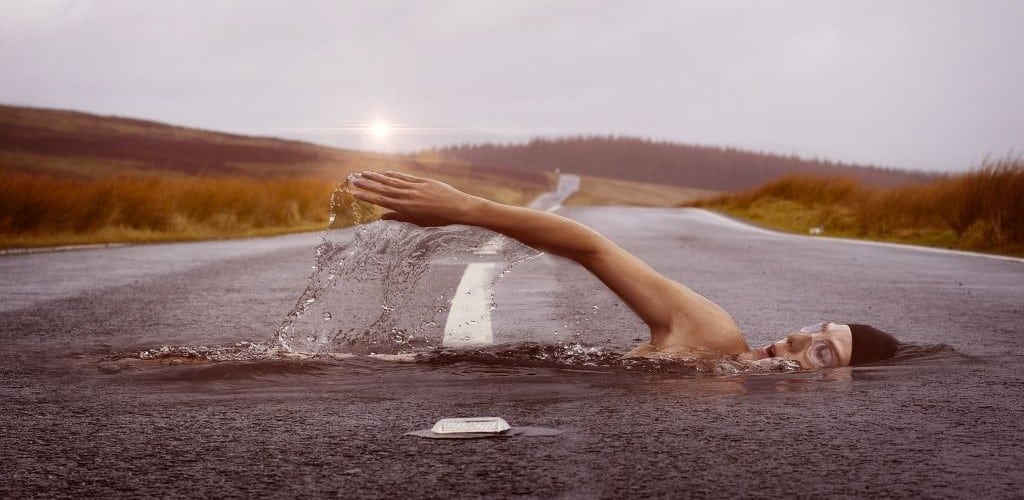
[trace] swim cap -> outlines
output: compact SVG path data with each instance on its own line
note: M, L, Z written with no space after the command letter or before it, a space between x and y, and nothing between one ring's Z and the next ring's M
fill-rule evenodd
M850 360L850 365L863 364L890 358L895 354L900 344L894 337L887 333L868 325L849 324L852 336L852 350Z

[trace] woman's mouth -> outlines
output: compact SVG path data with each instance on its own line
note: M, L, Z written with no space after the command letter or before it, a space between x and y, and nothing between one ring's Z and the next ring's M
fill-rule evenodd
M769 344L769 345L757 348L754 352L756 353L757 357L756 359L765 359L769 358L776 357L775 347L774 344Z

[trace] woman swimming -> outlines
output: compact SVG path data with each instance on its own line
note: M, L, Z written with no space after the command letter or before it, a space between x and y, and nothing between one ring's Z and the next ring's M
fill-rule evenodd
M631 308L650 327L651 341L634 349L626 357L734 356L744 362L778 357L795 361L805 368L821 368L853 365L886 359L896 352L899 342L891 336L870 326L825 322L799 330L774 343L755 349L749 347L743 334L730 315L718 305L682 284L664 276L610 240L580 223L552 213L502 204L467 194L439 181L396 172L378 172L366 171L353 181L355 198L392 210L382 218L427 226L458 224L478 226L506 235L536 249L573 260L595 275Z

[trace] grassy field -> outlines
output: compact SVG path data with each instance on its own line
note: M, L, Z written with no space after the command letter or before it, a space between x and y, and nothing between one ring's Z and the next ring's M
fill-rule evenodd
M334 185L317 177L275 178L213 177L194 177L177 175L115 176L87 180L9 172L0 179L0 248L96 243L173 241L254 236L322 228L326 226L328 202Z
M331 195L338 181L310 175L291 177L196 176L167 173L124 174L87 178L9 172L0 177L0 249L82 244L157 242L249 237L318 230L326 227ZM604 205L671 206L682 200L695 200L713 196L717 192L602 178L583 177L580 192L570 198L568 205ZM412 168L377 162L377 168L396 167L410 173L439 179L467 192L493 200L514 205L525 205L541 193L553 188L555 176L533 181L515 180L481 171L453 170L437 167ZM352 223L352 213L339 212L332 227L343 227Z
M338 182L315 176L277 177L211 176L190 176L174 174L120 175L88 179L8 172L0 178L0 249L100 243L133 243L251 237L325 229L327 225L331 195ZM519 183L497 176L456 174L405 169L409 172L434 177L474 194L507 203L521 205L548 189L548 185ZM332 227L345 227L353 222L351 213L339 212Z
M1014 158L987 162L970 172L939 178L928 183L894 188L867 187L849 178L790 176L746 192L724 195L685 205L709 208L768 227L797 233L869 239L1020 256L1024 256L1024 161Z

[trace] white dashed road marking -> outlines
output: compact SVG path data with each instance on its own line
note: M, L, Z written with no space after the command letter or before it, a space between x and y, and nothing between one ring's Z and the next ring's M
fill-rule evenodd
M491 283L500 269L499 264L488 262L472 263L467 266L452 300L445 328L443 345L452 347L493 344L490 313L491 299Z
M493 282L503 267L503 263L487 262L475 262L467 266L458 286L449 311L444 330L443 345L449 347L459 347L493 344L490 309L492 304ZM579 176L564 174L559 176L559 182L555 192L542 194L530 206L535 208L552 212L560 208L565 200L578 189L580 181ZM499 236L489 240L474 253L479 256L489 256L499 254L503 246L503 237Z

